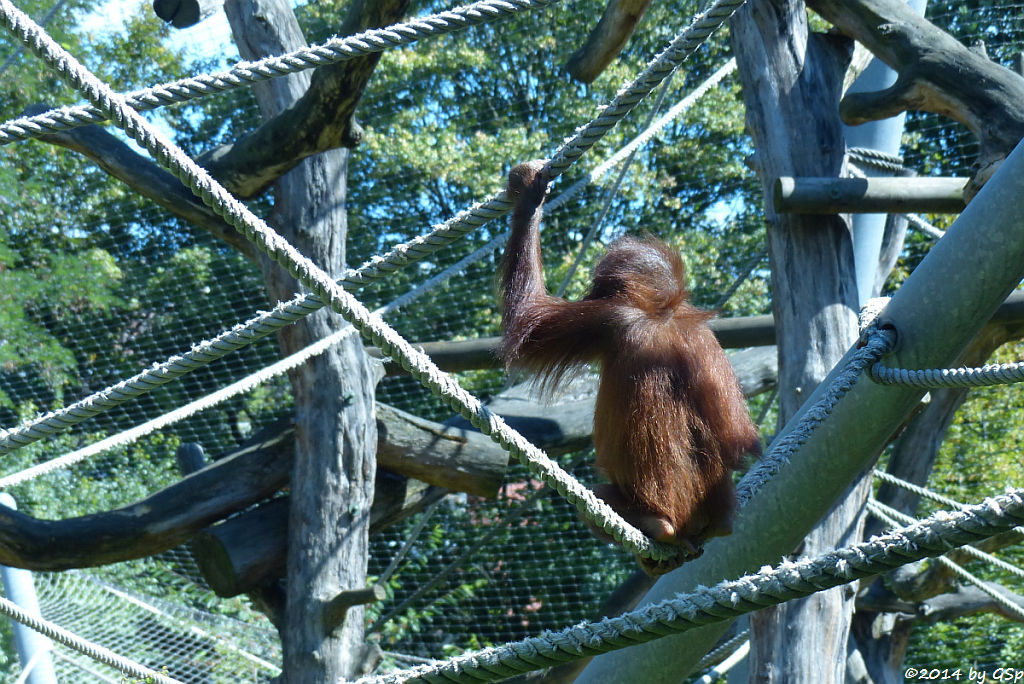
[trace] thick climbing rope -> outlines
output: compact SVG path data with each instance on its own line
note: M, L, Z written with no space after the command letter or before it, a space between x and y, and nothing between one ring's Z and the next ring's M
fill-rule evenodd
M639 148L647 143L670 123L692 107L694 103L736 69L735 59L731 59L697 88L677 103L639 135L566 189L556 200L548 201L545 206L547 211L551 211L581 191L588 185L606 174L613 168L626 160Z
M921 497L954 509L963 509L966 504L902 479L879 469L873 469L873 476L884 482L911 492ZM1019 574L1020 569L1015 566L1005 567L1011 565L993 556L993 563L1014 574ZM1019 534L1024 535L1024 526L1013 530Z
M822 397L811 406L807 408L792 429L783 436L776 438L766 452L750 469L737 486L737 500L739 507L745 505L762 486L770 480L788 463L790 458L810 437L813 432L832 412L839 399L849 391L867 368L891 350L895 342L895 332L883 328L869 327L862 336L863 344L856 350L826 389Z
M633 81L621 89L609 104L603 107L596 118L581 127L554 151L549 167L552 180L558 177L627 114L681 63L710 37L746 0L713 0L702 13L696 15L690 26L679 33L662 52L657 55ZM511 204L503 191L466 209L444 223L436 226L428 233L395 248L386 254L371 259L354 274L344 280L345 284L361 285L369 280L381 278L405 265L409 260L425 251L429 254L447 245L490 220L503 215L510 210Z
M1024 607L1016 603L994 589L987 583L968 571L959 564L944 556L937 556L937 561L990 597L1009 612L1024 620ZM869 512L891 526L897 528L904 524L912 524L917 521L911 516L902 513L876 500L868 500L867 507ZM981 559L990 562L997 559L969 545L963 545L960 550Z
M46 27L64 6L68 0L57 0L39 21L39 26ZM23 46L19 45L11 52L0 66L0 77L16 62L23 52Z
M1024 490L1018 489L955 512L940 511L912 525L889 532L852 546L831 551L811 559L788 561L735 580L729 580L632 611L618 617L582 623L566 629L462 655L436 666L422 666L359 680L358 684L481 682L496 681L514 675L651 641L660 637L735 618L740 615L880 573L923 558L941 555L953 547L994 536L1024 522Z
M127 105L122 97L97 78L8 0L0 0L0 22L64 79L71 84L186 185L209 206L261 250L317 295L368 339L380 346L383 352L398 360L406 370L484 433L516 457L629 551L656 560L675 558L680 548L652 541L517 432L435 365L427 355L418 350L336 283L326 272L300 253L269 226L229 193L162 133ZM590 140L588 145L582 139L561 157L566 166L597 139ZM702 17L696 24L705 28L708 24ZM676 38L669 52L678 51ZM663 53L655 62L661 64L665 62ZM738 0L729 0L734 10ZM732 13L721 15L721 23Z
M918 214L901 214L907 221L917 229L933 238L938 239L942 238L946 232L921 218Z
M1020 578L1024 578L1024 569L1012 564L973 546L967 545L960 548L964 553L1005 571ZM912 524L917 519L875 499L871 499L867 502L874 512L879 512L879 517L888 516L885 520L891 524L898 524L890 521L894 520L901 524Z
M564 296L589 247L597 236L611 208L613 200L617 196L635 158L637 149L634 149L624 160L615 179L606 191L605 195L597 214L580 244L576 255L573 261L555 292L555 296L560 297ZM656 115L663 103L671 82L671 75L663 81L655 102L643 127L649 129Z
M315 294L300 294L288 301L277 304L271 311L261 313L207 341L199 342L190 350L144 370L134 376L93 394L59 410L43 414L12 429L0 429L0 456L44 438L54 435L112 408L119 406L267 336L292 323L323 308L324 302ZM547 204L549 211L559 207L589 184L598 181L619 162L648 141L735 68L735 60L731 60L702 85L678 103L644 132ZM351 288L369 284L403 267L423 259L450 243L434 241L431 236L458 222L457 215L448 223L439 225L429 234L393 248L389 254L369 261L358 269L347 271L340 282ZM509 235L503 233L453 266L424 283L413 298L436 286L502 245ZM402 306L412 299L399 303L397 299L392 305ZM500 217L505 212L498 212L492 217Z
M0 597L0 612L49 638L91 658L115 668L124 675L134 678L138 681L151 682L158 684L182 684L179 681L118 655L107 649L89 641L49 621L25 611L19 606L6 598Z
M549 6L560 0L484 0L410 21L370 30L342 38L335 37L323 44L301 48L287 54L265 58L255 62L240 62L230 70L183 79L130 93L124 96L128 105L137 111L145 111L235 89L263 81L408 45L425 38L458 32L477 25L503 20L525 11ZM0 125L0 145L86 125L105 121L108 116L94 106L77 106L53 109L37 115L15 119Z
M1024 381L1024 363L1016 362L1004 364L992 364L974 368L918 369L889 368L879 363L873 364L870 374L871 378L878 383L888 385L899 385L933 389L937 388L986 387L1010 384Z
M914 171L905 167L903 158L897 155L891 155L875 149L860 147L847 148L847 154L849 158L859 163L892 173L898 175Z

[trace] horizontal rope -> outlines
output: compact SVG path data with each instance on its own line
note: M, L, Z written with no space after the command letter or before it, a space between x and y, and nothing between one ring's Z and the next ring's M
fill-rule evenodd
M597 655L718 622L876 574L925 558L940 555L953 547L994 536L1024 522L1024 489L1017 489L954 513L941 511L921 521L852 546L831 551L812 559L785 562L735 580L729 580L601 621L581 623L571 628L461 655L439 665L426 665L358 680L358 684L396 684L456 682L490 682L580 658Z
M335 37L320 45L301 48L283 55L269 57L255 62L241 62L229 70L182 79L126 94L126 102L138 112L228 91L255 83L408 45L424 38L457 32L473 26L506 19L523 11L546 7L560 0L483 0L465 6L379 29L373 29L342 38ZM0 145L36 137L84 125L105 122L109 117L95 106L60 107L37 115L17 118L0 125Z
M870 373L871 378L879 384L931 388L984 387L1010 384L1024 381L1024 363L1015 362L1004 364L992 364L974 368L918 369L888 368L880 363L873 364Z
M891 172L897 175L904 173L908 170L904 165L904 161L902 157L897 155L891 155L874 149L861 147L853 147L847 149L847 154L849 158L868 166Z

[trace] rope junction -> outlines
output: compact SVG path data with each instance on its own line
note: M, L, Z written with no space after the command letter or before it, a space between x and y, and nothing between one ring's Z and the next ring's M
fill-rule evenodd
M315 293L297 295L291 300L277 304L270 312L262 312L209 340L198 343L190 350L144 370L134 376L84 398L57 411L44 414L15 428L0 431L0 456L58 433L112 408L119 406L265 337L321 309L325 304ZM589 184L597 181L689 108L712 87L735 69L735 60L730 60L706 81L615 154L600 164L547 204L549 212L564 204ZM448 244L430 239L433 232L392 249L389 254L369 261L358 269L347 271L340 281L349 288L360 287L377 281L401 268L424 259ZM458 273L470 264L488 255L507 240L506 231L453 266L424 283L418 291L420 295ZM457 220L464 213L435 228L434 233ZM391 303L394 307L407 305L411 299Z
M53 412L46 413L11 430L0 429L0 455L62 432L105 411L133 400L178 378L259 340L300 319L323 308L323 302L313 294L299 294L294 298L231 328L212 339L198 343L182 355L176 355L133 376ZM132 442L158 429L165 427L252 389L259 384L279 375L322 352L342 338L336 335L331 338L334 342L320 341L232 384L164 415L98 442L16 473L0 478L0 490ZM589 184L597 181L681 114L736 66L732 60L625 146L548 203L549 211L562 206ZM381 315L400 309L459 274L471 264L489 256L509 238L506 231L444 270L375 312Z
M127 104L137 111L145 111L235 89L263 81L408 45L424 38L458 32L477 25L503 20L525 11L546 7L560 0L483 0L472 4L413 20L363 32L342 38L335 37L320 45L301 48L283 55L269 57L253 62L240 62L229 70L179 80L128 93L125 97ZM96 107L86 105L53 109L33 116L17 118L0 125L0 145L36 137L85 125L105 122L109 117Z
M854 351L847 361L845 367L838 372L828 386L820 399L804 410L797 423L786 434L775 439L767 451L750 469L737 486L737 502L740 507L746 504L762 486L776 475L789 461L791 456L808 440L815 429L831 413L838 402L854 385L866 369L891 350L896 340L895 333L885 328L869 327L862 336L863 345Z
M583 657L593 656L714 623L840 585L856 579L875 575L923 558L941 555L953 547L994 536L1024 522L1024 490L1017 489L954 513L940 511L912 525L892 531L855 545L831 551L812 559L785 561L774 568L766 567L754 574L706 587L612 618L579 624L566 629L459 656L439 665L423 666L358 680L358 684L389 684L494 681Z

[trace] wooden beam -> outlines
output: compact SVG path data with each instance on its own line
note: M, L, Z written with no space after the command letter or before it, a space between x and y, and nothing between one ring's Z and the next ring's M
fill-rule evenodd
M965 208L964 189L968 179L952 177L929 177L897 178L877 177L861 178L781 177L776 179L773 188L774 209L780 213L805 214L880 213L959 213Z

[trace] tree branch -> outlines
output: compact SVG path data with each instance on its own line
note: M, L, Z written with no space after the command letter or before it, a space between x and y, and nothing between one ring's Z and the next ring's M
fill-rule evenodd
M238 197L253 198L305 158L326 150L359 145L363 133L353 114L381 54L377 53L319 68L314 71L309 87L297 101L240 139L204 154L197 161ZM364 30L386 26L400 20L408 6L408 0L357 0L351 6L338 35L350 35Z
M101 126L90 125L42 136L38 139L79 153L93 161L104 171L175 216L209 232L252 261L256 259L256 250L249 241L208 207L180 181L149 158L139 154ZM43 105L35 105L25 110L24 114L29 115L49 109Z
M861 43L900 75L892 87L878 92L846 94L839 106L843 121L851 125L888 118L903 111L927 111L947 116L966 125L979 140L979 165L988 176L1024 135L1024 78L969 49L916 13L900 0L808 0L808 5L844 33Z

